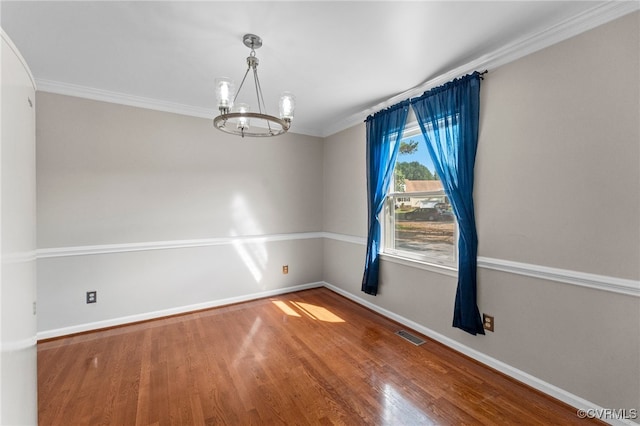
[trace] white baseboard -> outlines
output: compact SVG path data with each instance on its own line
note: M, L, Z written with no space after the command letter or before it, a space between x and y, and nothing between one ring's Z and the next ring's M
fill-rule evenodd
M467 356L508 376L533 388L576 408L576 410L584 410L588 413L602 413L608 411L602 407L516 368L441 334L393 312L385 309L329 283L325 282L323 286L343 296L380 314L412 329ZM612 425L639 425L630 420L602 419Z
M315 282L283 288L282 288L239 296L172 308L139 314L82 324L49 330L42 331L37 333L37 340L47 339L91 331L149 320L211 308L264 298L324 286L324 282Z

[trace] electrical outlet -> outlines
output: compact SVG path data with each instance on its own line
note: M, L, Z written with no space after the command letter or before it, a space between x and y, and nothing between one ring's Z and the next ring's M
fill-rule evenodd
M288 274L288 265L283 265L282 269L282 273L284 274Z
M93 303L97 303L97 291L89 291L87 292L86 293L86 303L88 304Z
M494 317L486 314L483 314L483 326L485 330L489 331L494 332Z

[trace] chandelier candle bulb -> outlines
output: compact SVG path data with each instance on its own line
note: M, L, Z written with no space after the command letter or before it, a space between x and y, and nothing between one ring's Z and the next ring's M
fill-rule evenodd
M216 95L218 103L218 107L221 113L228 113L231 108L233 107L233 103L235 91L235 85L232 79L225 78L219 78L215 80L216 88Z
M285 92L281 95L279 104L280 114L280 118L291 121L294 115L295 102L295 98L293 94L289 92Z
M243 115L238 118L237 126L237 130L238 129L243 132L249 129L250 120L249 117L244 115L250 111L250 108L248 104L240 103L235 109L235 111Z

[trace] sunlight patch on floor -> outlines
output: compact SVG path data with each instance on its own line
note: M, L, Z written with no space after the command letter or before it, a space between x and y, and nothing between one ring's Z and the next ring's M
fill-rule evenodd
M337 323L341 323L345 322L344 320L327 309L323 307L307 303L301 302L290 302L295 306L301 310L304 313L313 319L314 319L326 322Z
M281 311L287 315L297 317L301 317L301 315L299 314L293 309L284 302L279 300L275 300L271 302L278 307Z
M301 313L305 315L305 316L314 320L333 323L342 323L347 322L340 317L324 307L308 303L291 301L286 302L281 300L271 300L273 304L281 310L286 315L294 317L301 317Z

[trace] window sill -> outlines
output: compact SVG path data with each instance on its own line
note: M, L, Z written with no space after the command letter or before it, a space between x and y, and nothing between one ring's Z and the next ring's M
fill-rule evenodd
M380 258L383 260L402 265L420 269L457 278L458 277L457 268L449 266L421 261L386 253L380 253Z

